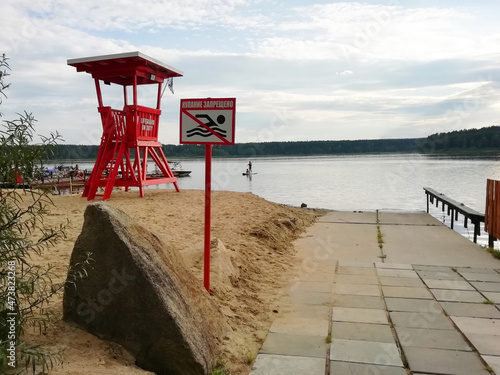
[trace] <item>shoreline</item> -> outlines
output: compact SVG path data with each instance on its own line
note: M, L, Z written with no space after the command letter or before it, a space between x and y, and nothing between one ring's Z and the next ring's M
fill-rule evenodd
M252 155L223 156L219 155L213 155L212 159L238 159L247 160L248 158L255 159L274 159L307 158L349 157L356 156L378 156L411 155L443 157L458 158L462 157L466 158L489 159L493 157L500 158L500 151L491 148L491 150L460 152L453 151L431 152L420 152L416 151L410 152L399 151L387 152L370 152L348 153L314 154L298 154L290 155L286 154ZM51 159L44 161L45 165L49 165L62 162L71 164L86 163L95 163L96 158L77 158L73 159ZM167 154L167 160L172 161L176 161L205 160L204 155L194 156L177 156L169 157Z

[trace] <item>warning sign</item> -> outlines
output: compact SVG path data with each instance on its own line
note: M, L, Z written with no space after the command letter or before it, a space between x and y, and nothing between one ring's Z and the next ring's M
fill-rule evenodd
M206 99L182 99L180 102L180 144L216 144L231 145L235 143L234 137L235 119L235 110L236 98L208 98Z

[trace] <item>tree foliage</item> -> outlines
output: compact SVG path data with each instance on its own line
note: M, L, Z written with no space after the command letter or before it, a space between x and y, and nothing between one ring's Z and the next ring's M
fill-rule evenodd
M453 151L459 152L462 151L468 151L472 152L476 151L493 150L500 151L500 126L492 126L483 128L456 131L445 133L437 133L429 136L428 140L432 142L436 152Z

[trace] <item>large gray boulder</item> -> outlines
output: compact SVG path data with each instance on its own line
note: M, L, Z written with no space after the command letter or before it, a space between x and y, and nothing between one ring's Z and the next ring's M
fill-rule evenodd
M134 355L138 367L160 374L208 374L218 354L219 343L217 339L224 336L223 316L200 282L188 271L179 255L171 250L156 236L124 213L104 203L95 203L88 206L85 212L83 229L75 244L70 263L74 267L88 252L92 253L92 266L88 268L88 277L77 280L74 285L69 283L65 290L63 305L63 319L78 326L102 339L109 340L120 344Z

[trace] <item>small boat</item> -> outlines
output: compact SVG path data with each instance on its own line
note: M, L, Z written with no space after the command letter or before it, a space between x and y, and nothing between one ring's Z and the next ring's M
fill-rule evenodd
M179 177L186 177L190 175L191 171L179 170L172 170L174 176Z
M191 171L182 169L182 166L180 162L169 162L169 164L174 175L174 176L179 177L186 177L190 175Z
M243 172L242 175L245 176L251 176L257 174L256 172Z

